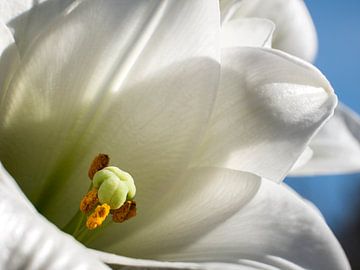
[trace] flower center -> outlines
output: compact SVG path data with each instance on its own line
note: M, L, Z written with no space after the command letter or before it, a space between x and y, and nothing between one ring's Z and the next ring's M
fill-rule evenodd
M121 223L135 216L136 216L136 204L134 200L136 189L132 176L128 173L114 166L109 166L109 157L104 154L99 154L93 161L88 172L88 176L92 180L88 192L83 198L80 203L79 211L64 228L64 231L71 234L77 239L83 243L90 242L94 235L91 231L97 229L101 226L105 226L111 223L111 221L106 222L106 218L110 213L112 216L112 222Z

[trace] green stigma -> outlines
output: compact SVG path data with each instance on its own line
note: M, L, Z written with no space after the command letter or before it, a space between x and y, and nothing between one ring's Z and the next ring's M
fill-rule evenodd
M109 166L102 169L96 172L93 179L93 187L98 189L98 196L100 204L108 204L111 209L117 209L123 205L127 200L133 200L135 196L136 192L136 188L132 176L128 173L118 168L113 166Z

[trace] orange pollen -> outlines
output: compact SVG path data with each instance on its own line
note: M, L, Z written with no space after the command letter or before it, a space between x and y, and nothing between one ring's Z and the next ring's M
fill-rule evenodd
M83 198L80 203L80 210L84 213L86 214L93 210L98 203L99 201L97 194L97 189L94 188L86 194Z
M87 220L86 225L88 229L92 230L96 228L101 225L106 218L110 212L110 207L109 205L105 203L96 207L95 211L89 216Z

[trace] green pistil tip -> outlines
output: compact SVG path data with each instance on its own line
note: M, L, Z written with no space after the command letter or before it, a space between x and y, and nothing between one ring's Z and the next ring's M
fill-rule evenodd
M96 172L93 179L93 185L98 191L98 196L100 204L108 204L111 209L117 209L123 205L127 200L133 200L135 196L136 192L136 188L132 176L128 173L118 168L113 166L109 166L102 169Z

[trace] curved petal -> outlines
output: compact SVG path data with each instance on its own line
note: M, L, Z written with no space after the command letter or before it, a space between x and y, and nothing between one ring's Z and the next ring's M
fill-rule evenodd
M286 175L313 136L321 126L333 113L337 100L329 83L316 68L305 62L279 51L257 48L237 48L223 50L221 78L218 95L208 131L200 149L193 161L196 166L215 166L247 171L275 181L281 181Z
M13 36L9 28L4 24L0 21L0 101L6 93L12 78L20 62L20 58L17 46L15 45L15 41Z
M243 46L266 47L271 47L272 37L275 27L275 26L270 20L257 18L246 18L240 19L232 20L222 25L221 34L222 48Z
M313 151L309 146L305 148L305 150L300 156L296 162L293 166L290 173L294 170L303 166L310 161L313 156ZM315 138L317 136L316 134ZM310 143L311 145L311 142Z
M2 23L7 23L21 14L29 10L32 6L34 1L32 0L13 0L11 1L1 1L0 4L0 19Z
M174 177L187 163L208 120L217 89L219 73L219 13L217 1L202 0L198 1L89 1L81 2L58 19L47 31L42 33L25 56L20 70L16 74L1 108L0 145L1 152L0 156L5 166L15 177L31 200L43 214L60 226L64 225L76 209L79 200L86 191L89 184L86 175L88 164L98 152L108 153L112 159L112 163L131 173L137 183L139 200L151 201L171 186ZM55 209L72 209L61 211Z
M120 256L108 253L103 252L99 252L94 250L93 254L98 257L103 261L107 263L113 270L120 269L132 269L132 267L137 270L159 270L170 269L193 270L259 270L280 270L280 268L276 268L270 265L250 260L242 260L235 264L219 262L204 262L199 263L181 262L170 262L149 260L135 259ZM291 269L282 267L281 270L286 270ZM301 270L303 269L297 268L295 270Z
M17 184L0 164L0 194L1 196L0 203L2 230L0 234L0 268L9 270L16 269L47 269L51 270L56 269L110 269L100 262L104 262L111 266L111 269L144 269L205 269L200 264L190 263L180 263L155 261L134 259L102 252L85 248L75 241L69 236L61 232L54 226L41 217L34 208L21 191Z
M12 1L2 1L0 4L0 20L7 24L12 29L20 55L22 56L28 47L32 44L39 34L47 28L51 22L55 20L74 0L42 0L38 1L28 0L21 0L19 1L16 0Z
M235 263L239 261L250 260L271 265L279 269L300 269L299 267L307 269L332 270L340 270L351 269L342 249L317 209L309 203L305 201L287 186L277 184L263 179L258 193L248 204L229 219L200 239L180 251L167 253L159 258L165 260L218 261L226 261Z
M259 270L280 270L280 268L276 268L270 265L250 260L242 260L235 264L219 262L203 262L199 263L181 262L170 262L149 260L135 259L120 256L108 253L103 252L99 252L94 250L93 254L98 257L103 261L110 265L112 269L132 269L132 267L137 270L159 270L170 269L193 270ZM287 270L291 268L285 268L283 263L281 270ZM303 269L297 268L295 270L301 270Z
M225 1L222 6L224 10L222 12L223 21L247 17L256 17L269 19L275 23L276 27L273 37L273 48L279 49L311 62L314 60L317 50L317 40L316 31L309 13L303 1L301 0L234 0L230 1Z
M225 169L215 168L194 168L183 173L177 180L172 189L163 194L158 194L157 198L152 202L153 207L150 211L146 204L139 204L138 209L139 214L134 219L119 226L115 224L94 241L95 248L133 257L157 259L160 255L171 251L176 252L196 241L203 235L209 232L230 217L242 207L256 194L260 182L260 178L252 174Z
M96 251L97 250L91 250L92 254L97 257L102 261L106 262L113 269L124 269L125 266L127 270L128 269L132 269L132 267L137 270L145 270L152 269L150 270L165 269L179 269L183 270L192 269L201 269L200 264L194 263L172 262L166 262L150 260L135 259L121 256L109 253Z
M0 190L0 213L1 228L0 239L0 268L9 270L14 269L89 269L110 269L89 253L86 248L81 245L68 235L64 234L46 220L39 215L26 199L14 181L1 166L0 171L0 184L2 188Z
M309 175L317 175L336 174L353 173L360 172L360 117L344 105L341 105L336 108L334 116L330 120L310 142L310 146L314 153L311 159L306 163L294 170L291 174L292 176Z

